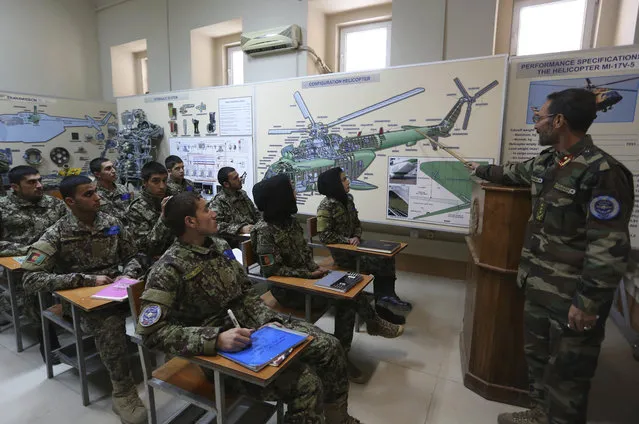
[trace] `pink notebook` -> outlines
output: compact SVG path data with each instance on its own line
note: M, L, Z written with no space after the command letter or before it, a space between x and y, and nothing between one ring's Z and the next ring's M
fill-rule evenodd
M100 299L112 300L117 301L123 301L128 298L127 291L127 287L131 285L139 282L139 280L132 279L126 278L122 278L116 282L105 286L105 288L96 293L91 296L91 298Z

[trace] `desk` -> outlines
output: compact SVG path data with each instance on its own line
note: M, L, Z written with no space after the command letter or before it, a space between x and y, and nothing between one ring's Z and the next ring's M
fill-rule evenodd
M214 356L197 356L184 358L200 366L210 369L214 372L215 400L217 412L216 424L225 424L227 421L227 415L226 406L224 401L225 395L224 376L229 375L241 380L257 385L261 387L265 387L269 384L288 367L313 340L313 336L308 336L305 342L295 348L282 364L276 367L268 366L258 372L254 372L228 359L218 355ZM277 422L282 422L283 408L278 408L277 415L278 413Z
M45 324L45 319L50 320L73 334L75 338L76 350L76 363L70 364L78 369L81 382L81 386L83 405L87 406L89 403L88 383L87 379L88 373L84 349L83 332L81 328L80 310L89 313L115 304L118 305L121 303L108 300L91 298L91 296L104 288L104 286L97 286L95 287L84 287L66 290L57 291L53 294L62 300L69 302L71 307L72 319L71 325L64 319L49 311L45 307L44 293L39 293L41 313L43 320L43 329L45 358L47 373L47 378L53 378L53 369L51 361L51 347L49 339L49 326Z
M21 270L21 263L17 261L14 257L0 257L0 266L1 266L7 269L7 274L8 288L12 312L11 318L15 331L16 344L17 352L21 352L24 350L22 338L22 332L17 297L16 288L19 278L16 274Z
M357 256L356 259L356 272L360 274L360 257L364 255L365 256L374 256L384 258L393 258L399 253L407 247L408 243L401 242L400 247L390 254L388 253L373 252L371 251L358 249L358 247L350 244L329 244L325 246L330 250L333 249L352 254Z
M314 285L319 279L308 279L292 277L274 276L269 277L267 281L279 287L300 291L305 293L305 319L311 323L311 295L319 295L340 300L352 300L359 295L364 288L374 280L374 276L370 275L362 275L363 279L345 293L324 288Z

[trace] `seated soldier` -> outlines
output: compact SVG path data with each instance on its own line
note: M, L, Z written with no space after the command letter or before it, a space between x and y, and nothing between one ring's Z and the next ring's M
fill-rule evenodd
M167 195L173 195L178 194L184 191L197 191L194 186L194 183L184 177L185 173L184 163L180 157L175 155L170 155L165 160L165 165L169 175L167 186Z
M136 278L142 276L142 269L135 257L135 244L130 234L118 219L100 211L100 199L94 185L87 176L71 176L63 179L60 185L60 190L65 202L71 211L51 227L29 249L23 267L26 272L23 279L25 291L32 294L44 291L52 291L108 284L122 277ZM112 408L125 424L141 424L147 421L147 412L137 393L130 371L127 355L127 339L125 331L125 319L128 312L127 304L120 304L81 315L83 327L93 334L100 357L108 372L113 387Z
M117 179L117 174L113 164L108 158L96 158L90 161L90 169L96 179L97 186L96 187L101 200L101 211L111 215L119 219L126 225L127 221L126 215L127 209L134 197L132 192L130 192L123 186L116 183Z
M157 162L149 162L142 167L141 174L143 186L139 197L132 202L128 209L129 229L134 237L138 252L145 268L151 265L173 242L174 236L164 223L163 214L164 206L168 198L166 194L168 174L165 167Z
M243 182L239 175L234 168L228 167L222 167L218 173L218 183L223 187L210 202L208 206L217 213L217 217L219 228L219 236L226 238L236 238L242 234L249 234L254 225L259 221L260 215L254 204L242 188Z
M166 205L166 223L177 235L177 240L154 265L149 272L145 291L142 296L141 312L136 331L141 335L146 346L152 349L160 349L169 354L182 356L215 355L217 351L240 351L249 344L252 331L271 322L312 335L314 339L299 356L299 360L293 363L267 387L263 388L247 383L238 383L239 389L266 399L281 399L288 405L284 423L335 423L354 424L360 422L349 416L347 410L348 386L344 353L336 339L310 324L301 322L287 322L264 304L254 290L242 267L234 258L229 246L224 240L214 237L217 231L216 213L208 209L205 201L197 193L185 192L171 198ZM227 308L233 311L242 328L235 328L227 315Z
M261 274L265 277L276 275L303 278L320 278L330 271L319 267L314 261L312 251L304 237L302 228L294 216L297 211L296 196L289 177L283 173L254 185L253 195L259 209L263 214L263 220L256 225L251 233L252 244L260 263ZM340 342L347 355L350 351L355 323L356 313L366 321L367 332L372 335L378 335L388 338L394 338L403 334L403 326L390 323L380 318L370 304L372 299L362 292L354 301L336 301L335 328L334 334ZM274 287L270 290L281 305L288 307L303 309L305 297L303 292ZM349 378L353 383L364 383L367 379L359 369L349 360L347 365Z
M24 256L32 242L37 241L44 232L68 212L63 202L56 198L44 194L39 171L29 166L17 166L9 171L8 177L13 192L4 197L0 197L0 256L5 257ZM40 310L37 295L25 296L20 283L17 288L18 305L24 306L25 313L36 323L41 323ZM0 309L7 315L11 315L11 308L7 293L0 294ZM51 346L54 350L60 347L55 331L50 331ZM44 347L42 341L42 331L37 331L41 354L44 360ZM1 313L0 321L4 321ZM59 363L56 357L54 363Z
M318 176L318 191L326 196L321 202L317 210L317 228L320 241L324 244L359 244L362 232L357 210L354 205L353 196L349 194L350 188L350 181L341 168L337 167L326 171ZM399 299L395 291L395 282L396 278L394 258L386 258L368 255L361 255L360 260L360 268L363 272L375 275L374 288L374 293L376 300L376 310L384 319L396 323L405 323L405 318L392 312L409 312L413 306L408 302ZM356 269L356 256L342 251L331 250L331 254L337 266L346 269Z

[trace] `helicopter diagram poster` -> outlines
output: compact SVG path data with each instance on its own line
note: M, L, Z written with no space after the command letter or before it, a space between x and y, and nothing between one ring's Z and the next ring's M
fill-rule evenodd
M635 176L635 204L630 225L632 248L639 248L639 113L638 109L639 71L639 49L630 46L620 48L575 52L540 56L513 58L510 63L508 95L504 131L503 162L523 161L535 156L543 149L539 144L533 121L534 114L545 102L548 94L570 88L585 88L597 96L597 116L589 131L595 143L624 164Z
M468 159L489 163L496 163L500 156L502 121L505 92L506 56L495 56L484 58L434 63L352 74L340 74L259 84L255 86L256 118L257 180L279 173L287 173L295 183L299 212L314 215L323 197L317 191L316 180L321 171L340 166L350 178L350 185L361 220L365 221L464 233L468 229L471 185L467 169L442 149L442 145Z

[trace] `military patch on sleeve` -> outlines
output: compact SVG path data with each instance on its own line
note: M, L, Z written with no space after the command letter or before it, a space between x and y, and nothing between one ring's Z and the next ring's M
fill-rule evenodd
M263 266L269 266L273 265L274 261L274 256L271 254L265 254L259 256L260 265Z
M158 322L161 316L161 309L159 305L147 305L142 311L139 317L139 322L142 327L149 327Z
M232 250L231 249L227 249L223 251L223 254L227 259L232 260L236 260L236 258Z
M193 191L193 187L191 186L187 186L186 189L187 192L189 192Z
M104 234L108 236L116 235L120 233L120 227L118 226L112 226L104 230Z
M617 217L620 211L620 205L618 201L613 197L609 196L597 196L591 200L589 207L591 215L598 219L603 220L609 220Z
M127 201L131 199L131 193L123 193L120 197L121 200L123 201Z
M39 252L33 252L26 258L25 262L32 264L38 265L42 264L47 257L47 255Z

